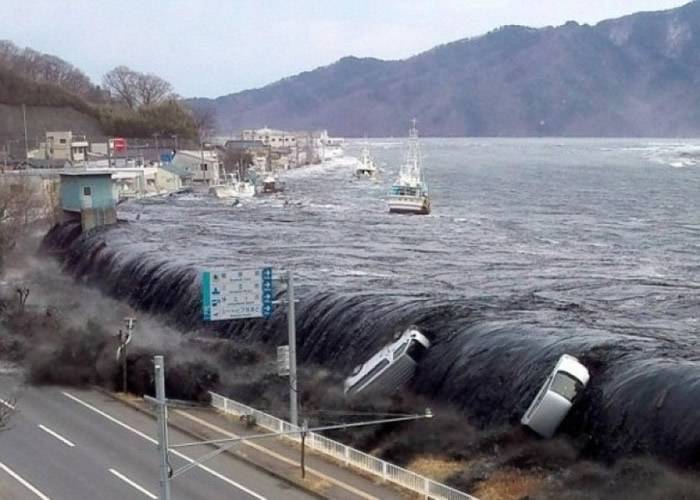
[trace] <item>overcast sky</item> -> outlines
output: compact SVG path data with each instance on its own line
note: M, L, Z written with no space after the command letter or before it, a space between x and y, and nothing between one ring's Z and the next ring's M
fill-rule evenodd
M155 73L171 82L180 95L213 97L267 84L281 78L331 63L345 55L368 56L386 59L405 58L445 42L482 34L504 24L518 24L532 26L560 25L569 20L592 24L601 20L644 10L661 10L686 4L686 0L246 0L2 0L2 28L0 35L22 46L57 55L85 71L97 83L107 71L120 63L142 71Z

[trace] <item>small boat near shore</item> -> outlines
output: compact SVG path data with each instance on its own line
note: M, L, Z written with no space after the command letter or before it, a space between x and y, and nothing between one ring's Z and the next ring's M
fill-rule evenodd
M234 174L227 174L227 178L225 183L212 186L209 188L209 192L217 198L224 199L236 198L238 199L255 197L256 192L255 185L251 182L239 180Z
M269 174L262 179L261 187L260 192L266 194L271 194L276 193L283 192L285 188L285 184L276 177L275 175Z
M355 177L359 179L367 178L368 179L373 179L377 177L378 170L376 166L373 158L367 145L365 145L362 150L358 165L355 172Z
M426 215L431 213L431 202L424 176L419 142L415 119L413 119L410 131L406 158L400 169L399 176L395 183L391 187L388 198L389 213L396 213Z

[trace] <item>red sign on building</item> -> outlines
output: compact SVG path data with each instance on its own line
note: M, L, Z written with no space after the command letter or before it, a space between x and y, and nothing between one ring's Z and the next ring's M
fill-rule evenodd
M116 137L112 139L113 145L113 150L116 152L121 152L126 151L127 147L127 143L125 138L122 138Z

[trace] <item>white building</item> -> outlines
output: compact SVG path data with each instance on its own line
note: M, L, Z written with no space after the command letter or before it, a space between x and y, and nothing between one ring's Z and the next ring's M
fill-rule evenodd
M198 184L215 185L220 183L220 179L222 166L216 151L202 150L179 150L175 154L171 163L174 168L184 172L191 177L193 183Z
M241 135L242 140L261 141L265 146L269 146L273 148L296 148L297 135L291 132L264 127L260 129L254 129L244 130Z
M159 167L155 167L131 168L128 167L124 168L117 168L111 169L113 181L117 190L119 199L134 198L163 194L176 191L182 187L182 183L179 176L164 169Z
M46 141L40 145L40 151L43 151L43 158L51 160L65 160L73 162L79 162L86 161L89 148L89 143L84 136L74 136L71 131L50 131L46 133Z

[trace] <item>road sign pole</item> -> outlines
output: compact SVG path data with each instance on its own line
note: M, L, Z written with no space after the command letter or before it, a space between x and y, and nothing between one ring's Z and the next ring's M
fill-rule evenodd
M170 500L169 468L168 459L168 440L167 417L167 404L165 394L164 361L163 355L154 356L155 380L156 398L158 406L158 448L160 459L160 482L161 500Z
M289 354L290 358L289 367L290 399L290 421L294 426L298 426L298 405L297 376L296 341L295 308L295 302L293 280L293 275L291 271L287 271L287 292L288 314L288 332Z

